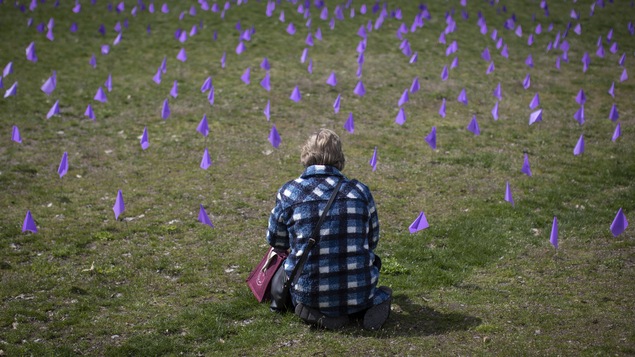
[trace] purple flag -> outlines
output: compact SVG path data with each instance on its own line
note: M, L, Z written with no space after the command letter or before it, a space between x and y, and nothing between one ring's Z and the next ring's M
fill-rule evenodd
M205 170L207 170L212 164L211 157L210 159L209 153L207 148L205 148L200 165L201 168Z
M203 223L202 224L210 226L210 227L214 228L214 226L211 221L209 217L202 204L200 204L200 208L198 218L199 222Z
M584 138L582 133L574 148L573 153L576 156L581 155L584 151L585 146L584 143Z
M604 58L605 54L605 51L602 45L598 46L598 47L596 51L596 56L602 58Z
M623 212L622 208L620 208L617 213L610 227L612 234L616 237L622 233L628 226L628 222Z
M448 77L449 74L447 66L444 66L444 67L441 73L441 78L444 82L445 81L449 78Z
M499 116L499 102L497 101L491 111L491 114L494 120L498 120Z
M555 247L553 248L558 249L558 222L556 217L554 216L550 238L550 243Z
M267 119L268 122L270 119L270 100L268 100L268 101L263 112Z
M165 14L169 13L169 8L167 4L165 3L164 3L161 8L161 12Z
M115 203L113 207L113 210L115 215L115 219L118 220L118 218L125 210L125 205L123 197L122 192L121 190L118 190L118 192Z
M615 95L615 82L612 82L612 84L608 91L608 92L614 99Z
M341 99L341 94L338 94L338 95L335 100L333 104L334 111L336 114L338 113L340 109Z
M454 68L458 67L458 57L455 57L452 61L450 67L450 69L454 69Z
M623 53L618 62L619 65L623 67L624 67L626 58L626 53Z
M287 25L286 32L290 35L294 35L296 33L296 29L294 24L291 22Z
M178 96L178 84L177 80L174 80L173 85L170 91L170 95L174 98L177 98Z
M531 54L529 54L525 61L525 63L528 67L533 68L534 66L533 58Z
M140 139L140 143L142 150L146 150L149 147L150 143L149 143L147 127L144 127L144 130L142 135Z
M299 89L298 86L295 86L290 96L290 99L297 103L298 102L301 100L301 94Z
M91 105L92 104L88 104L88 105L85 111L84 115L92 120L95 120L95 117L93 109Z
M531 84L531 78L529 73L528 73L525 78L523 82L523 86L525 90L529 88Z
M33 233L37 233L38 232L37 227L35 223L31 213L30 210L28 210L25 217L22 228L22 229L23 234L24 232L29 231Z
M177 57L176 58L182 62L185 62L187 59L187 55L185 49L186 48L181 48L181 49L177 55Z
M35 42L32 42L27 46L26 51L26 56L27 60L34 62L37 62L38 60L35 49Z
M509 58L509 53L507 44L504 44L501 51L501 56L505 58Z
M157 70L156 74L153 76L153 80L156 84L160 84L162 79L162 70L160 66Z
M300 59L301 63L305 63L308 55L308 48L304 48Z
M413 234L421 230L423 230L429 227L426 217L423 211L421 211L419 215L412 223L409 227L409 231L412 235Z
M261 81L260 84L266 91L270 91L271 90L270 77L269 72L266 72L264 77Z
M447 99L443 98L440 108L438 112L441 117L445 118L446 114L446 100Z
M167 97L162 104L161 115L162 119L166 120L167 119L168 119L171 113L169 105L169 101Z
M105 45L101 45L101 54L104 55L108 55L110 51L110 46L107 44L103 44Z
M281 138L276 128L275 124L274 124L270 132L269 137L268 139L270 143L274 148L278 148L281 143Z
M327 79L326 83L331 86L335 87L337 83L336 75L334 71L333 70Z
M18 128L16 125L13 125L12 132L12 141L19 143L22 143L22 141L19 129Z
M260 67L264 70L267 71L269 71L271 67L270 68L270 64L267 58L268 57L264 57L262 62L261 63Z
M355 94L359 96L364 96L366 92L362 81L360 80L355 87L354 91L354 95Z
M107 101L107 98L101 86L100 86L97 91L94 97L94 100L104 103L108 102Z
M410 93L414 93L420 90L420 86L418 77L415 77L410 87Z
M372 167L372 171L375 171L377 167L377 147L375 147L374 150L373 154L369 162L370 166Z
M530 114L529 121L529 125L531 125L538 121L542 121L542 109L538 109L540 110L535 111Z
M532 175L532 174L529 161L528 158L528 156L525 152L524 157L524 159L523 164L521 170L521 172L531 177Z
M614 103L611 108L609 115L609 119L613 120L611 121L617 121L615 120L619 119L619 114L618 109L615 103Z
M468 125L467 128L467 130L471 132L476 136L480 135L480 131L476 117L476 115L473 115L472 119Z
M617 42L613 42L613 43L610 48L610 52L614 54L618 52L618 47Z
M5 91L4 98L6 98L10 96L15 96L17 93L18 82L16 81L12 86Z
M212 79L211 77L207 77L203 84L202 83L201 89L200 89L202 93L206 92L210 90L212 86Z
M409 97L408 94L409 92L407 88L403 93L398 102L398 106L400 107L404 104L409 101Z
M61 179L68 171L69 166L68 163L68 155L65 151L61 159L58 169L58 174L60 177Z
M56 86L56 84L53 76L52 76L48 78L41 87L41 90L48 96L55 90Z
M584 105L581 105L574 115L574 119L578 121L580 125L584 124L585 120L584 119L585 116L584 111Z
M198 132L205 137L207 137L209 133L209 128L207 120L206 114L204 114L196 129L197 131Z
M581 88L576 97L576 102L581 105L584 105L586 101L586 97L584 92Z
M487 76L488 75L492 73L495 69L495 65L493 61L491 61L486 71Z
M437 146L436 131L436 126L433 126L431 131L424 139L427 144L434 150L435 150Z
M612 137L612 141L614 142L618 139L621 134L621 126L619 122L618 122L615 129Z
M499 82L497 86L493 92L493 96L497 98L500 101L502 98L502 94L501 83Z
M468 104L468 99L466 93L465 88L463 88L457 98L457 101L467 106Z
M515 33L518 37L522 37L522 28L520 24L516 27Z
M215 89L213 85L210 88L207 99L210 104L210 105L214 105L215 97Z
M4 68L2 77L6 77L10 74L13 73L13 62L9 62Z
M106 87L109 93L110 92L112 91L112 77L110 73L104 83L104 87Z
M486 61L486 62L490 62L491 60L491 56L488 47L486 47L481 54L482 59Z
M247 67L247 68L243 73L241 77L241 80L246 84L250 84L250 67Z
M540 102L539 93L537 92L532 99L529 105L529 108L532 110L539 106L540 104Z
M396 123L400 125L403 125L406 121L406 115L403 108L400 108L395 120Z
M46 118L49 119L53 116L59 114L59 100L57 100L51 108L47 114Z
M344 125L345 130L347 130L350 134L354 133L354 121L353 114L351 111L347 120Z
M313 70L313 63L312 59L309 59L309 63L307 67L307 69L308 73L312 74Z
M511 203L512 207L516 206L515 205L513 198L511 189L508 180L506 183L506 186L504 200L510 203Z
M620 82L624 82L624 81L628 80L628 75L627 70L628 69L624 68L620 77Z

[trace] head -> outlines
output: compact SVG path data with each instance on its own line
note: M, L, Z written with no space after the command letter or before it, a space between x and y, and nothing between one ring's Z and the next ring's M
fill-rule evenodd
M302 148L301 153L301 162L305 168L314 165L325 165L332 166L341 171L345 166L345 158L339 136L333 131L329 129L320 129L320 130L310 135L310 136Z

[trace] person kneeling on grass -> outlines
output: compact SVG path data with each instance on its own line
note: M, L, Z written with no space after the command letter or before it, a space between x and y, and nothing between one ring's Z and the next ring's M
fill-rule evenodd
M350 317L363 319L364 329L379 330L389 317L392 291L389 287L377 287L381 262L374 252L379 240L379 224L374 200L368 187L356 180L350 180L341 173L346 163L339 136L331 130L321 129L309 137L301 151L301 162L305 168L299 178L289 181L280 188L269 221L267 241L273 248L291 250L283 267L288 277L307 246L310 235L338 182L343 180L339 191L320 229L319 243L310 251L306 264L300 274L297 283L291 287L291 296L296 314L305 322L329 329L337 329L348 323Z

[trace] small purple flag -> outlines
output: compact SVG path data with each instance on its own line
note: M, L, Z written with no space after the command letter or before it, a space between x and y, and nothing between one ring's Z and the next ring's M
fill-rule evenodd
M160 66L157 70L156 74L153 76L153 80L156 84L160 84L162 79L162 70Z
M109 74L105 82L104 83L104 88L105 86L109 93L110 92L112 91L112 76L113 75Z
M495 65L493 61L491 61L486 71L487 76L488 75L492 73L495 69Z
M433 126L431 131L424 139L427 144L434 150L436 150L437 145L436 132L436 126Z
M612 82L612 84L608 91L608 92L614 99L615 95L615 82Z
M6 98L10 96L15 96L17 93L18 82L16 81L12 86L5 91L4 98Z
M501 83L499 82L497 86L493 92L493 96L497 98L499 101L502 100L502 94Z
M615 129L612 137L612 141L614 142L618 139L621 134L621 126L619 122L618 122Z
M418 77L415 77L410 87L410 93L414 93L420 90L420 86Z
M347 130L350 134L354 133L354 121L353 114L351 111L347 120L344 125L345 130Z
M307 69L308 73L312 74L313 70L313 60L311 59L309 59L309 63L307 67Z
M538 121L542 121L542 109L538 109L540 110L535 111L530 114L529 121L529 125L531 125Z
M31 213L30 210L28 210L25 217L22 228L22 229L23 234L24 232L29 231L33 233L37 233L38 232L37 227L35 223Z
M267 71L269 71L271 67L269 62L267 58L268 57L264 57L262 62L261 63L260 67L264 70Z
M215 97L215 89L213 85L210 88L207 99L210 104L210 105L214 105Z
M610 227L612 234L616 237L622 233L628 226L628 222L623 212L622 208L620 208L617 213Z
M576 156L581 155L584 151L585 147L584 142L584 138L582 133L574 148L573 153Z
M209 217L202 204L200 204L200 208L198 218L199 222L203 223L202 224L210 226L210 227L214 228L214 226L211 221Z
M506 185L504 200L510 203L511 203L512 207L516 206L515 205L513 198L512 193L509 182L507 180Z
M176 80L174 80L173 85L170 91L170 95L174 98L177 98L178 96L178 81Z
M198 132L205 137L207 137L209 133L209 128L207 120L206 114L204 114L196 129L197 131Z
M377 147L375 147L374 150L373 154L369 162L370 166L372 167L372 171L376 171L377 167L377 159L378 161L377 154Z
M260 84L265 90L270 91L271 91L270 77L269 72L266 72L264 77L261 81Z
M108 102L107 101L107 98L101 86L100 86L97 91L94 97L94 100L104 103Z
M58 169L58 174L60 177L61 179L68 171L69 166L68 163L68 155L65 151L61 159Z
M396 123L400 125L403 125L406 121L406 115L403 108L400 108L395 120Z
M176 58L182 62L185 62L187 59L187 55L185 49L186 48L181 48L181 49L177 55L177 57Z
M92 120L95 120L95 117L93 109L91 105L92 104L88 104L88 105L85 111L84 115Z
M576 97L576 102L581 105L584 105L586 101L586 97L584 92L581 88Z
M201 168L205 170L207 170L212 164L211 158L210 158L208 149L206 148L205 148L200 165Z
M471 132L476 136L480 135L480 131L476 117L476 115L473 115L472 119L468 125L467 128L467 130Z
M333 70L329 76L326 82L329 85L335 87L337 83L336 75L334 71Z
M445 81L449 78L448 77L449 74L447 66L444 66L444 67L441 73L441 78L444 82Z
M37 62L38 60L35 49L35 42L32 42L27 46L26 51L26 56L27 60L34 62Z
M203 84L202 83L201 89L200 89L202 93L204 93L210 90L212 86L212 79L211 77L207 77Z
M491 111L491 114L494 120L498 120L499 116L499 102L497 101Z
M409 231L412 235L413 234L421 230L423 230L429 227L426 217L423 211L421 211L419 215L412 223L409 227Z
M358 95L359 96L364 96L366 92L362 81L360 80L357 84L354 89L354 94Z
M505 58L509 58L509 53L507 44L504 44L502 49L501 52L501 56Z
M456 58L453 58L452 63L451 61L450 69L454 69L454 68L458 67L458 57L454 57Z
M167 97L162 104L161 115L162 119L166 120L167 119L168 119L171 113L169 105L169 101Z
M523 86L526 91L530 86L531 84L531 78L529 73L528 73L525 78L523 82Z
M13 125L12 132L12 141L19 143L22 143L22 141L19 129L18 128L16 125Z
M115 215L115 219L118 220L118 218L125 210L125 205L123 197L122 192L121 190L118 190L118 192L115 203L113 207L113 210Z
M550 236L550 243L555 247L553 248L558 249L558 222L556 217L554 216L553 222L552 224L552 228Z
M55 90L56 86L56 84L53 76L52 76L48 78L41 87L41 90L48 96Z
M618 109L615 103L614 103L611 108L609 115L609 119L613 120L611 121L617 121L615 120L619 119L619 114Z
M308 48L304 48L300 59L301 63L305 63L308 55Z
M581 105L574 115L574 119L578 121L580 125L584 124L585 121L584 116L585 118L584 109L584 105Z
M463 88L457 98L457 101L467 106L468 104L468 99L466 93L465 88Z
M275 124L274 124L270 132L269 137L268 139L270 143L274 148L278 148L281 142L281 138L276 128Z
M51 108L47 114L46 118L49 119L53 116L59 114L59 100L57 100Z
M287 25L286 32L290 35L294 35L296 33L296 29L294 24L291 22Z
M528 67L533 68L534 66L533 58L531 54L529 54L525 61L525 63Z
M446 100L447 99L443 98L440 108L438 112L441 117L445 118L446 114Z
M268 100L268 101L263 112L267 119L268 122L270 119L270 100Z
M620 82L624 82L624 81L628 80L628 75L627 70L628 69L624 68L620 77Z
M337 114L340 110L341 98L341 94L338 94L338 95L335 100L333 104L334 112Z
M9 62L4 68L2 77L6 77L10 74L13 73L13 62Z
M149 143L147 127L144 127L144 130L142 135L140 139L140 143L142 150L146 150L149 147L150 143Z
M409 92L407 88L402 94L398 102L398 106L401 107L401 106L409 101L409 96L408 94Z
M487 62L490 62L491 60L491 56L488 47L486 47L481 54L481 58Z
M521 170L521 172L531 177L532 175L532 174L529 161L528 158L528 156L525 152L524 157L524 159L523 164Z
M110 51L110 46L106 44L102 45L101 46L101 54L104 55L108 55Z
M245 71L243 73L241 77L241 80L246 84L250 84L250 67L247 67Z
M532 99L529 105L529 108L532 110L539 106L540 104L540 102L539 93L537 92Z
M299 89L298 86L295 86L290 96L290 99L297 103L298 102L301 100L301 94Z

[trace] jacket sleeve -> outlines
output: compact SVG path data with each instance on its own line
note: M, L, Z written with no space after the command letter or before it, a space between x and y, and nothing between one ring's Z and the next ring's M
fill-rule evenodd
M285 250L289 249L290 245L288 231L286 224L287 221L285 217L285 210L282 203L282 198L279 191L276 198L276 203L273 209L272 209L268 224L267 241L272 247Z
M369 247L371 251L375 250L378 244L380 236L380 231L378 215L373 197L369 190L367 191L368 203L369 220L368 225L368 237Z

